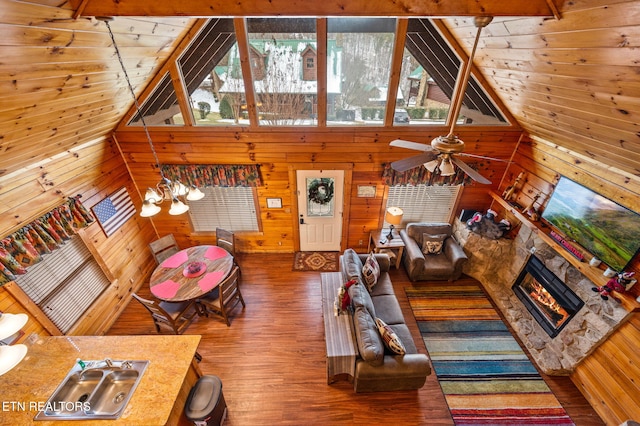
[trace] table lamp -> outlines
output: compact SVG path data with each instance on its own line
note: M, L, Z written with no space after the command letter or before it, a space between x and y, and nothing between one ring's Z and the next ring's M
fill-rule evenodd
M385 221L390 224L390 228L389 233L387 236L387 240L393 239L393 235L392 235L395 225L400 225L402 221L403 214L403 210L398 207L388 207L385 213Z

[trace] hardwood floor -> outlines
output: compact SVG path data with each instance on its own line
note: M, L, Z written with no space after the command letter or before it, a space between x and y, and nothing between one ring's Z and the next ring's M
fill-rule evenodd
M442 391L434 374L430 375L423 389L414 391L355 394L351 384L346 381L327 386L323 322L322 318L319 272L292 272L293 254L241 254L238 259L242 269L241 290L247 305L243 311L240 305L232 312L230 328L218 317L200 317L188 328L186 333L203 335L199 350L203 358L200 367L203 373L219 376L223 383L223 393L228 406L227 425L350 425L392 423L396 425L453 425ZM577 425L602 425L602 422L568 377L554 377L546 381ZM142 306L133 299L109 331L108 335L156 334L152 321ZM405 317L420 351L427 354L403 289L411 285L403 268L391 271L392 280ZM143 296L150 296L146 286L138 292Z

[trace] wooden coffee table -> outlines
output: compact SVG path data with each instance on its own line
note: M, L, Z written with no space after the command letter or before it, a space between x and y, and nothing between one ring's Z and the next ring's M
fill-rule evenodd
M400 267L402 255L405 247L405 245L397 230L393 230L393 237L390 241L386 238L389 233L389 229L379 229L381 230L371 231L370 234L368 248L368 252L381 253L387 252L394 255L389 257L395 257L395 263L392 262L397 270Z

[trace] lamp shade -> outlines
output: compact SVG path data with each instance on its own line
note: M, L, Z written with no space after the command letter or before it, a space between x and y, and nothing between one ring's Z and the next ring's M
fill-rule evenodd
M150 217L160 212L161 208L152 202L148 200L144 200L140 215L142 217Z
M190 201L194 201L201 200L205 196L203 192L199 190L200 189L194 186L189 191L187 197L186 195L186 199Z
M184 203L176 198L174 198L170 209L169 212L170 215L179 215L189 210L189 206L184 204Z
M385 213L385 221L391 225L400 225L402 221L403 214L403 210L401 208L397 207L388 207Z
M450 176L455 174L455 169L449 158L444 158L440 166L440 171L442 176Z
M428 162L424 163L424 167L430 172L433 173L438 166L439 164L439 159L435 159Z

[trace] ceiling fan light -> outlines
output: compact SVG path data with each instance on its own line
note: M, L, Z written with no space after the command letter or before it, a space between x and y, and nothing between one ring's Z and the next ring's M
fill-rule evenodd
M455 174L455 169L453 165L449 159L443 159L443 160L440 166L440 174L443 176L450 176Z
M439 160L437 159L433 159L435 160L432 160L423 164L426 169L430 172L433 173L438 166L439 164Z

